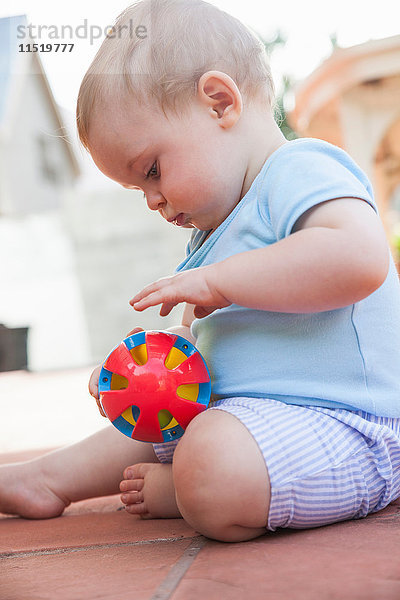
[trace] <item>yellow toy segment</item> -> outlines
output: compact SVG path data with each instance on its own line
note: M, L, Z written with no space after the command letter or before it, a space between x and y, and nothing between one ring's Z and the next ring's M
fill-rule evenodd
M199 394L199 384L186 384L178 387L176 391L177 395L183 398L191 401L196 402Z
M171 413L166 409L161 409L158 414L158 418L161 429L166 429L170 427L174 427L178 425L177 421L173 417ZM136 421L133 416L132 407L128 407L121 415L127 422L134 426L136 425Z
M182 351L175 347L172 347L166 359L165 360L165 367L170 370L174 369L187 359L187 357Z
M110 388L113 390L127 389L129 383L127 378L124 377L115 373L113 373L111 379Z
M165 429L168 427L173 427L177 425L177 421L173 418L172 414L166 409L163 409L159 411L158 415L158 419L160 426L161 429Z
M130 353L135 362L139 365L143 365L148 361L147 347L145 343L130 349Z
M136 422L134 418L133 417L132 411L132 407L128 407L121 415L124 419L132 425L135 426L136 424Z

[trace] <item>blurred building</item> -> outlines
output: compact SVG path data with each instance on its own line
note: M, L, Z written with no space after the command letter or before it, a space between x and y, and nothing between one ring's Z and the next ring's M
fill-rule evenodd
M33 370L69 368L100 361L133 326L140 325L146 329L168 327L180 320L180 310L162 320L156 308L137 316L127 302L146 283L172 272L175 265L183 259L188 231L178 231L162 221L158 214L150 214L139 192L125 190L98 172L87 155L78 146L74 117L57 106L40 60L40 53L22 51L31 40L18 38L18 30L28 23L23 15L0 20L0 323L8 328L3 337L13 330L20 336L21 329L28 328L28 367ZM12 350L7 341L5 352Z
M27 25L24 15L0 19L0 253L0 322L16 333L24 327L28 327L28 367L41 369L82 363L88 360L88 342L85 330L83 309L70 238L63 223L62 214L65 195L76 186L80 170L37 52L20 52L19 43L28 43L33 40L18 38L18 29ZM11 353L10 333L3 329L2 364L6 363L4 354ZM75 352L70 349L77 336L80 340Z
M396 246L396 234L399 240L400 206L400 35L389 38L374 40L348 48L339 48L299 85L295 91L295 108L288 117L293 128L302 136L321 138L345 149L367 173L373 184L381 215L390 241Z
M39 53L19 51L18 28L26 26L26 18L22 16L0 19L0 216L22 216L47 210L54 210L62 205L64 192L74 184L80 172L77 160L69 142L60 113L52 94L39 57ZM22 46L26 48L26 38Z

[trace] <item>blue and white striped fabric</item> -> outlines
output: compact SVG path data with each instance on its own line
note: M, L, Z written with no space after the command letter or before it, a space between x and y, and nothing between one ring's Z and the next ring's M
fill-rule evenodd
M400 418L379 417L363 412L292 405L269 399L237 397L215 401L208 410L223 410L236 416L248 429L255 439L264 457L271 481L271 501L267 529L274 531L277 527L307 528L320 526L343 520L361 518L372 512L378 511L400 496ZM172 462L173 453L178 441L154 446L160 462Z

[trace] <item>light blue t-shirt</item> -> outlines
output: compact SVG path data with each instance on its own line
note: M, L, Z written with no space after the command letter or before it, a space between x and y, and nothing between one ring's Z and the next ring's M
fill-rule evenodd
M205 318L193 321L192 331L211 372L213 395L218 398L237 396L267 397L292 404L363 410L376 415L392 417L400 417L400 285L392 258L388 275L381 287L365 299L344 308L316 313L283 313L250 309L235 304L218 310ZM298 139L283 145L269 157L247 193L221 225L204 241L208 233L194 229L188 246L186 259L176 268L180 271L215 263L237 253L270 245L290 235L298 218L311 207L327 200L344 197L355 197L366 201L376 210L372 188L365 174L344 151L328 143L313 139Z

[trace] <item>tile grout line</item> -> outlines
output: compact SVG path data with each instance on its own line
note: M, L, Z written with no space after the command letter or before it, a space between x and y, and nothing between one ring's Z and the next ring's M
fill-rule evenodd
M148 540L142 540L135 542L125 542L110 544L96 544L88 546L80 546L64 548L46 549L41 550L6 552L0 552L0 560L7 560L15 558L23 558L27 557L51 555L61 554L65 554L90 550L113 548L155 544L165 542L173 542L192 539L192 537L183 537L159 538Z
M165 578L151 597L150 600L169 600L195 559L202 549L206 544L208 540L202 536L196 536L193 540L189 547L184 552L178 561L173 565Z

